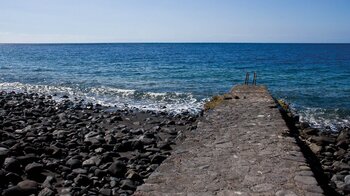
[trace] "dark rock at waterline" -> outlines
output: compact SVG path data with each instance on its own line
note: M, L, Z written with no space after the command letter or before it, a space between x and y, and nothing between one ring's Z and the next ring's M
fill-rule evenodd
M307 128L306 128L301 131L303 133L301 134L308 135L317 135L319 132L319 130L309 127Z
M312 136L310 140L310 141L322 146L329 145L327 144L335 143L336 139L332 137L324 136Z
M344 130L341 131L338 136L336 140L337 141L336 146L340 147L341 148L345 149L349 146L350 142L350 134L349 136L350 132L349 131L344 129Z
M306 142L313 153L317 156L318 160L322 166L325 176L327 176L329 182L328 183L335 191L342 195L350 195L350 186L348 183L350 178L349 176L346 183L344 177L350 174L350 143L349 138L350 132L348 128L344 128L336 132L332 132L325 130L319 130L311 127L304 122L303 125L299 125L300 129L300 135Z

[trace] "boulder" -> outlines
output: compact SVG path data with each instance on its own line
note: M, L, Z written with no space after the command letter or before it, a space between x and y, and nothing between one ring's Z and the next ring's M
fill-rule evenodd
M26 180L19 182L17 185L17 186L23 194L24 195L36 194L38 190L39 185L38 184L37 182L30 180Z
M41 172L43 169L43 165L35 162L33 163L28 164L25 168L26 173L29 175L37 174Z
M116 161L111 164L107 170L111 175L118 177L124 177L124 175L126 172L126 165L121 161Z

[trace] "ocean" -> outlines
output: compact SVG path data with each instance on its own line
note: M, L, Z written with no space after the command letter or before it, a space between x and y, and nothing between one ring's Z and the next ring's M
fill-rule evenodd
M267 86L274 97L288 102L295 113L299 114L301 121L309 122L316 127L330 129L336 131L339 127L350 126L350 44L260 44L226 43L113 43L111 44L0 44L0 91L34 92L49 94L55 94L58 101L63 94L90 102L123 108L135 108L147 110L157 110L175 113L184 112L199 113L202 109L203 103L214 95L228 92L233 85L243 84L246 72L257 72L257 85L262 84Z

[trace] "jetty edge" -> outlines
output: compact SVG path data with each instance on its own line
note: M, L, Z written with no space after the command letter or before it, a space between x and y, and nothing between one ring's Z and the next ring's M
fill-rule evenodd
M186 138L162 164L158 167L142 185L138 187L134 195L140 196L147 195L279 195L324 195L325 193L314 176L312 169L304 155L297 138L293 136L284 116L279 110L276 102L265 86L236 85L230 90L231 97L227 97L210 112L206 112L194 132L188 133Z

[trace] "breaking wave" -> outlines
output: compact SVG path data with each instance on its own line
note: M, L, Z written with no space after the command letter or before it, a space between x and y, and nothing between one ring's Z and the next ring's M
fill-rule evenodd
M346 127L350 127L350 117L344 109L338 109L340 108L332 109L320 108L304 107L296 106L292 104L291 105L291 109L293 113L299 115L301 123L302 122L306 122L311 125L311 127L328 130L336 132L341 129Z
M23 84L18 82L12 83L0 83L0 90L5 91L25 92L32 93L37 93L50 95L54 95L54 97L57 101L61 101L63 95L67 95L70 97L105 106L114 106L120 108L136 108L141 110L164 111L172 113L180 113L187 112L195 114L201 112L205 100L194 97L194 95L190 93L168 92L146 92L129 89L122 89L103 86L86 88L62 86L40 85Z

